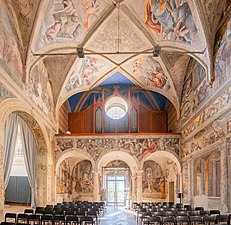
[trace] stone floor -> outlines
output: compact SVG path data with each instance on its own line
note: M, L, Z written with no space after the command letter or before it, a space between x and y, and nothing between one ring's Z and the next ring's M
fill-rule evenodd
M116 209L113 207L107 207L106 213L105 214L103 218L101 218L100 223L100 225L131 225L136 224L136 220L133 211L129 210L127 210L124 208L120 208L120 207Z

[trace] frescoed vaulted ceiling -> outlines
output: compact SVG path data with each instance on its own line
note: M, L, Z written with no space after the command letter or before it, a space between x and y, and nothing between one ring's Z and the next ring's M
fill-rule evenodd
M23 65L21 69L25 71L23 80L24 84L32 79L34 72L41 68L46 71L46 77L49 81L49 87L53 93L54 108L58 111L61 105L68 100L72 111L79 110L91 101L94 90L103 86L109 88L114 84L139 87L142 92L140 98L152 108L164 109L168 101L174 105L179 118L185 77L190 67L190 62L197 61L203 69L203 75L207 80L208 84L213 81L214 75L211 71L215 33L223 8L228 1L224 0L136 0L14 0L4 0L14 25L19 47L21 60ZM157 45L161 47L160 53L157 57L153 57L153 47ZM77 48L84 48L85 58L79 58L76 53ZM83 102L81 98L87 98Z

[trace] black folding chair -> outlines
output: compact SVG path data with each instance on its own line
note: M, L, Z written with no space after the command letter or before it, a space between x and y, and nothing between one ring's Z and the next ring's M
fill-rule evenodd
M17 214L15 213L6 213L5 216L5 221L3 222L9 222L16 223L17 218Z

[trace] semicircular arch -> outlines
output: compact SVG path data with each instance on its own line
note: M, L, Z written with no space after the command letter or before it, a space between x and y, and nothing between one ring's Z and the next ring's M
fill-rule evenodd
M40 147L44 147L46 149L42 149L46 151L48 147L49 141L45 126L42 122L42 119L38 117L40 116L35 116L34 109L29 105L17 98L13 99L8 99L1 103L0 106L1 110L0 111L0 129L4 129L5 123L11 113L17 113L27 124L31 130L35 138L35 140L39 134L40 141L36 140L37 144L38 150L40 150Z
M78 162L75 163L77 163L83 160L87 160L91 162L92 163L92 167L95 168L95 162L91 156L91 155L86 152L79 151L81 150L79 149L72 149L61 153L58 157L55 164L55 171L57 171L60 165L63 161L64 160L68 158L78 158Z
M155 151L155 152L147 154L142 160L141 163L141 168L143 168L143 166L145 162L145 161L152 160L157 162L158 164L158 157L162 157L171 159L172 161L176 163L179 173L180 172L182 171L181 162L180 158L175 154L171 152L167 151Z
M139 170L140 166L139 161L135 157L131 155L127 152L121 150L119 151L113 151L107 152L107 153L103 155L97 160L96 165L97 170L100 170L100 168L105 167L112 161L116 160L120 160L127 164L128 165L130 169L132 174L135 175L135 173Z

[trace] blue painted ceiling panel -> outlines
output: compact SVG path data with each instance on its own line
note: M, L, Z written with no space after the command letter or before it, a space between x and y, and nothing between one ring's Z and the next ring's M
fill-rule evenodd
M102 86L106 85L119 84L124 84L130 86L134 85L132 81L129 80L129 79L119 72L117 72L111 76L99 85Z
M151 92L153 96L156 100L158 105L159 105L160 109L160 110L164 110L167 102L168 100L166 97L160 94L155 92Z

